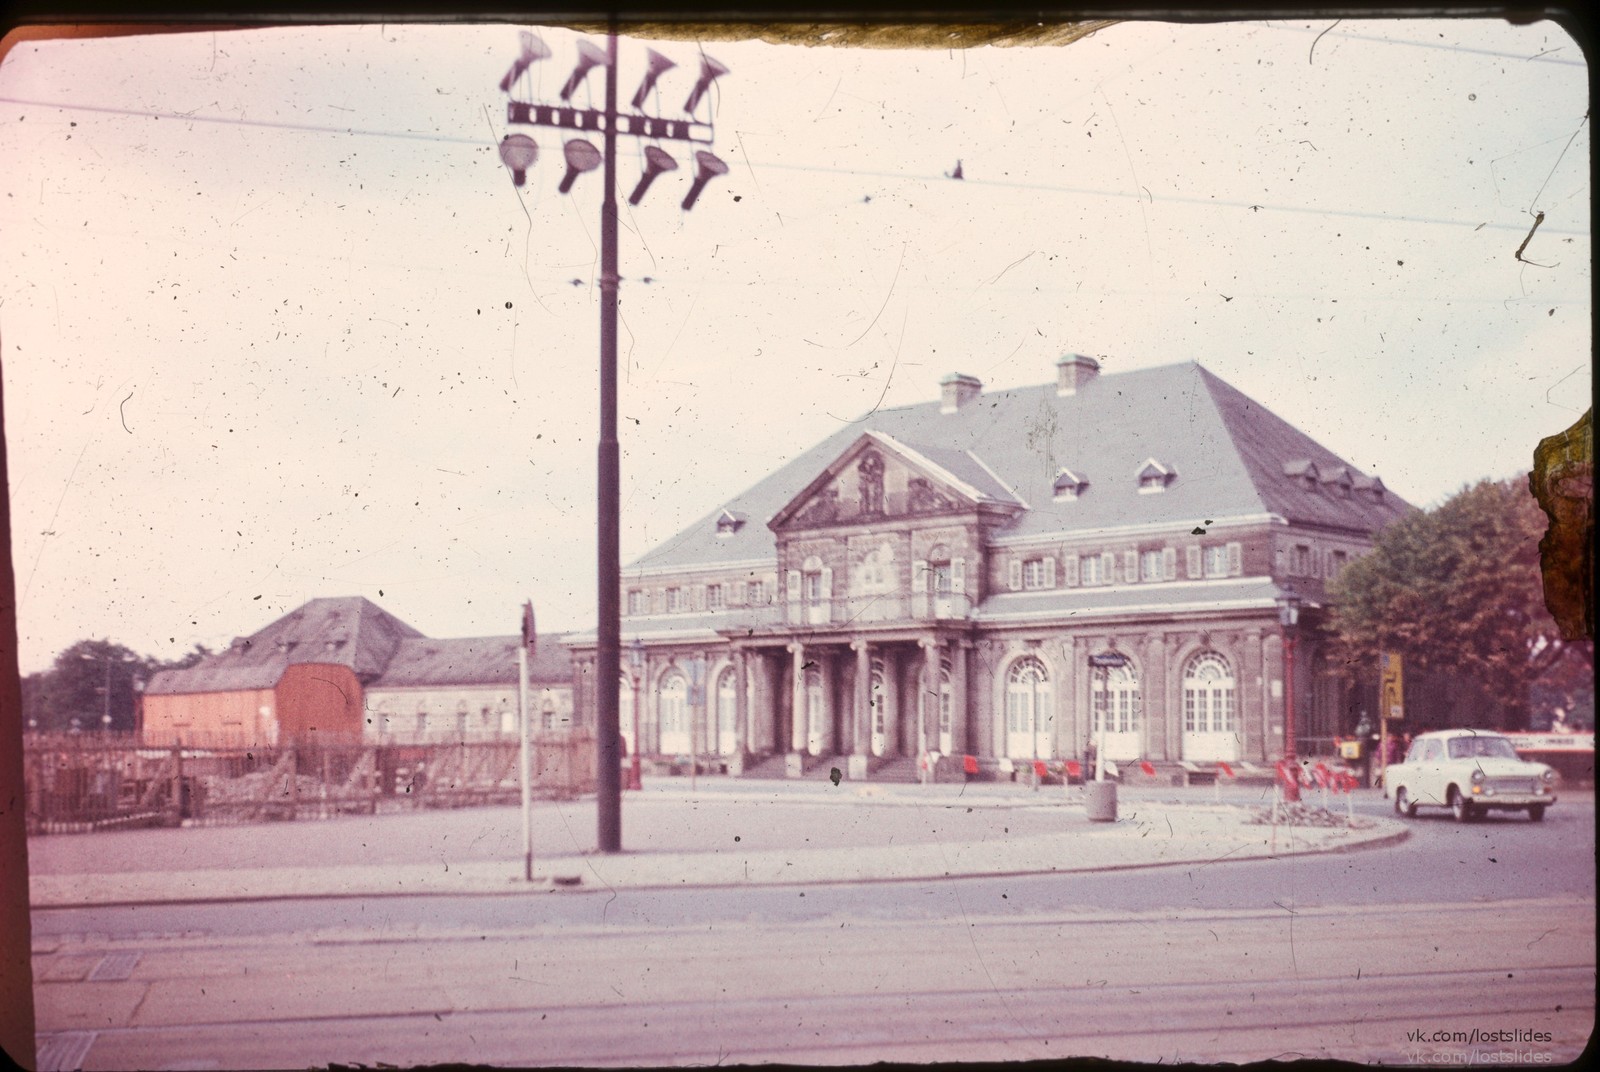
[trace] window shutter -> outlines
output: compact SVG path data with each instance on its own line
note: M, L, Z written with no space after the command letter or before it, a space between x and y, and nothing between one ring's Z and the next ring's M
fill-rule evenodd
M1079 583L1079 557L1075 555L1066 555L1063 560L1066 587L1076 587Z
M1176 580L1177 572L1177 553L1176 548L1168 547L1163 550L1163 571L1164 579L1168 581Z
M1051 556L1044 559L1044 587L1049 588L1056 588L1056 562L1055 557Z
M1022 571L1023 565L1020 558L1013 557L1009 564L1009 572L1008 585L1011 591L1021 590L1022 585Z
M1191 546L1186 548L1187 568L1187 576L1191 579L1199 578L1202 574L1202 549L1198 546Z
M931 572L925 560L914 560L912 567L912 591L916 594L924 594L931 585Z
M1230 576L1238 576L1242 574L1242 547L1240 543L1230 542L1226 546L1228 572Z
M787 602L791 622L798 622L800 616L801 594L801 573L797 570L787 570L786 575L786 592Z
M831 620L831 601L833 589L833 570L829 567L824 567L821 571L821 604L824 620Z
M1115 554L1108 551L1101 554L1102 575L1102 584L1116 584L1115 569Z
M965 594L965 559L958 558L953 560L951 564L952 576L951 582L953 594Z
M1128 583L1136 583L1139 578L1139 555L1137 551L1125 551L1123 557L1123 578Z

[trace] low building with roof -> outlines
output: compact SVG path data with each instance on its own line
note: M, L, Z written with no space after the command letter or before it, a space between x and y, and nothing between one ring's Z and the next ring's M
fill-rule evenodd
M292 739L412 743L516 737L518 636L434 640L363 597L316 598L189 668L159 671L147 685L142 700L142 739L147 744L271 745ZM571 663L559 637L544 637L530 663L530 704L537 728L560 732L571 728Z
M1029 761L1081 758L1101 738L1106 758L1184 765L1274 761L1285 746L1285 636L1296 639L1295 720L1302 738L1329 739L1353 727L1365 698L1328 672L1319 630L1328 579L1369 548L1374 533L1412 509L1368 476L1195 363L1103 375L1093 358L1069 353L1058 361L1056 383L985 393L978 379L957 373L942 379L940 401L873 412L852 423L623 568L621 729L628 747L653 755L715 754L731 769L793 774L836 766L853 778L897 776L932 752L1004 771ZM594 633L570 636L580 718L593 724ZM1111 654L1127 665L1094 669L1089 657Z

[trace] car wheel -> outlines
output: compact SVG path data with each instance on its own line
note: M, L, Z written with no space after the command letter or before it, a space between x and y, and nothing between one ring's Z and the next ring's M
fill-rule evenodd
M1459 823L1465 823L1470 822L1477 818L1478 813L1476 807L1458 790L1452 788L1450 792L1450 806L1455 820Z
M1411 800L1406 789L1402 786L1396 789L1394 799L1394 809L1397 814L1409 818L1416 817L1417 804Z
M1528 814L1530 821L1539 822L1543 820L1545 813L1545 805L1533 805L1528 808Z

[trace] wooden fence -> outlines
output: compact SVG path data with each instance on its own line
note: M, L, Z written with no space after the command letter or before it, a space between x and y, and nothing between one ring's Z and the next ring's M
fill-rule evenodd
M144 747L128 736L25 735L24 750L27 831L31 834L74 832L142 826L219 825L326 818L344 814L372 814L404 810L510 804L520 801L519 744L514 740L396 745L362 743L300 742L263 747L221 746ZM577 797L595 790L595 750L592 736L544 735L535 738L530 763L534 795L540 799Z

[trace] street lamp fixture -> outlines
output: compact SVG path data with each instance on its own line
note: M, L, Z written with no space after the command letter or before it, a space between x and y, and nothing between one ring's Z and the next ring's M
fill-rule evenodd
M514 186L520 187L525 184L526 173L537 160L539 150L536 142L526 134L516 133L508 135L502 140L499 150L502 161L512 172Z
M645 660L645 651L642 641L636 637L632 643L629 654L632 682L632 741L629 789L636 791L642 790L640 723L641 697L640 693L641 677Z
M578 175L594 170L602 163L603 157L600 151L591 143L582 139L572 139L565 143L564 154L568 169L559 186L559 192L568 194Z
M631 102L631 107L635 110L640 110L652 89L654 88L662 73L677 66L675 62L652 49L647 49L647 71Z
M679 165L673 157L664 150L653 145L644 148L645 169L629 200L630 205L638 205L653 182L660 174L677 169Z
M683 210L687 211L692 209L704 188L711 178L728 174L729 166L713 154L706 151L696 151L695 156L697 167L695 179L682 204Z
M547 45L535 34L529 31L520 32L521 52L499 84L501 92L508 92L513 83L524 74L533 63L548 58L551 54Z
M581 39L576 43L580 58L572 73L559 94L563 101L569 100L578 87L592 69L598 66L609 66L607 54L586 39Z
M1297 753L1295 713L1294 662L1301 599L1292 587L1286 586L1277 601L1283 636L1285 665L1284 700L1285 763L1288 776L1284 783L1284 797L1291 803L1300 801L1299 775L1300 769Z
M684 107L684 111L692 115L715 79L729 72L729 68L711 57L702 55L701 72Z

